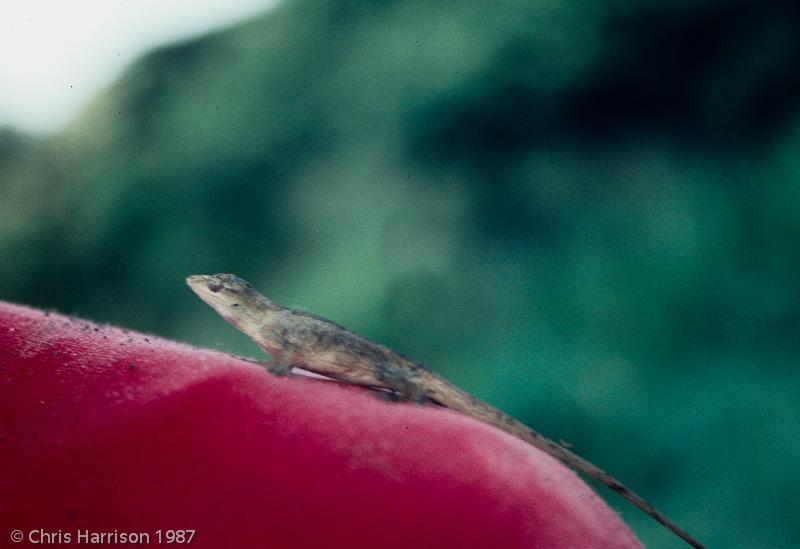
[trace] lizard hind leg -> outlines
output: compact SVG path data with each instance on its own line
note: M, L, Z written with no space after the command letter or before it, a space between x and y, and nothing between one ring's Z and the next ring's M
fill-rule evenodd
M429 400L422 386L413 379L404 369L382 366L379 370L379 374L378 379L394 392L390 398L394 401L403 402L410 402L420 404L424 404Z
M397 393L400 401L405 401L417 404L425 404L429 400L423 389L417 384L410 382L402 390Z

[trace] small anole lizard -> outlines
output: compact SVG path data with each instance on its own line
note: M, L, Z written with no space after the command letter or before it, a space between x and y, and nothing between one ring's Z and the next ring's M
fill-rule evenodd
M610 475L582 458L511 417L451 384L422 365L392 350L361 337L332 322L315 315L280 306L260 294L245 281L232 274L191 275L186 282L194 292L231 324L244 333L274 359L266 366L275 374L285 374L296 367L349 383L392 390L401 399L422 403L429 400L486 423L527 442L563 462L570 467L607 486L670 530L693 547L700 548L704 546L659 512L650 504Z

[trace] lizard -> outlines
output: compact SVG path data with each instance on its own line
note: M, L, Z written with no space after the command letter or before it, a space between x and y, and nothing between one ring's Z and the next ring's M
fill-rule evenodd
M390 390L400 399L418 403L431 401L499 429L528 443L588 477L605 485L695 548L704 548L702 544L658 511L649 503L603 470L503 412L455 386L423 365L399 353L356 334L333 322L313 314L281 306L260 294L247 282L232 274L191 275L185 280L191 289L229 323L251 338L273 360L263 364L274 374L285 375L295 367L351 384Z

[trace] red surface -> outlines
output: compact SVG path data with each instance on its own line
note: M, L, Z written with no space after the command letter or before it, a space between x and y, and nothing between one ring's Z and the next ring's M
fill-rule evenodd
M368 391L322 380L273 376L257 366L219 353L0 302L0 547L30 546L29 537L77 545L79 532L148 532L155 546L158 530L195 529L194 547L549 547L639 547L638 541L614 513L572 472L537 450L494 429L441 408L384 402ZM26 539L14 545L9 537L16 528Z

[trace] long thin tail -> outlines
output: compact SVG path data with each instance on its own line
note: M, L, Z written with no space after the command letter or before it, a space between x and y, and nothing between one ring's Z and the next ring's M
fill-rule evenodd
M434 400L447 407L491 425L527 442L561 461L573 469L605 485L661 524L696 549L705 549L702 544L658 511L649 503L609 474L560 445L499 410L455 387L435 374L428 372L429 377L425 386L433 388L428 396Z
M620 495L635 506L650 516L692 546L699 549L704 547L701 543L658 511L649 503L609 474L551 440L545 437L521 423L511 419L517 424L511 429L504 429L509 433L519 437L555 457L574 469L603 484ZM517 428L519 428L523 436L517 433ZM501 424L496 426L502 429Z

